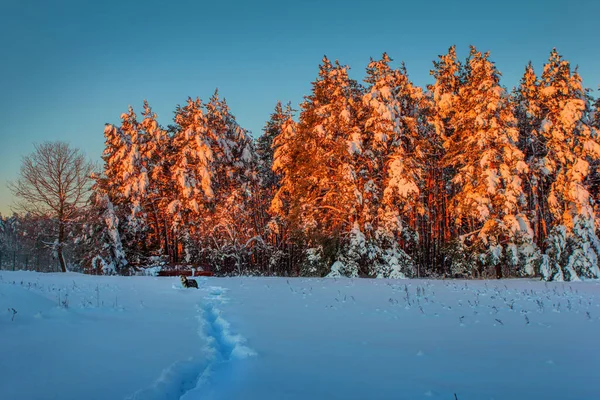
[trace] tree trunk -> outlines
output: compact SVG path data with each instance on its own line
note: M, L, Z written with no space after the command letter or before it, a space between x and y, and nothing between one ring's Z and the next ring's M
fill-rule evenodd
M59 226L59 233L58 240L57 253L62 273L63 272L67 272L66 264L64 259L63 250L64 238L65 234L64 223L60 221Z

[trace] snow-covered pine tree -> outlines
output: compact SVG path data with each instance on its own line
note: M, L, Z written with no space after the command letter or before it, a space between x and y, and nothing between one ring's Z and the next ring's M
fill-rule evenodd
M259 232L262 237L262 246L255 249L255 258L259 259L260 268L268 274L279 273L284 262L289 261L288 230L284 219L270 210L271 204L280 187L280 176L273 170L275 149L274 142L277 137L281 137L286 125L293 121L293 111L289 102L284 108L279 100L274 111L263 129L263 134L256 140L256 151L258 162L258 176L260 185L254 196L253 208L255 213Z
M214 200L210 203L207 224L210 230L207 234L212 261L221 268L230 271L234 269L239 273L242 267L248 264L252 249L261 238L253 213L252 201L259 185L257 169L257 159L253 141L246 130L241 128L230 111L226 101L219 98L217 90L206 106L206 115L209 134L217 138L213 152L213 183Z
M139 223L129 223L136 220L132 218L129 192L125 188L133 169L130 163L130 157L132 145L132 132L137 130L138 123L136 115L130 105L127 113L121 114L121 126L106 124L104 132L105 140L105 147L102 157L104 164L102 174L95 177L96 182L92 199L100 196L99 191L108 197L108 202L113 205L113 209L121 222L119 228L123 247L126 254L132 255L131 259L137 261L137 257L133 257L141 232L138 232ZM81 239L83 244L84 254L87 250L86 243L95 238L88 238L89 226L84 226ZM96 218L102 211L92 212L93 207L88 210L90 221L87 225L93 226L100 219ZM84 268L90 264L84 255L82 264ZM93 203L98 207L98 203Z
M367 68L367 76L365 80L369 85L363 98L362 116L364 121L362 132L362 144L363 150L358 156L355 169L357 173L358 190L360 194L358 205L358 219L353 227L354 237L364 238L364 256L369 262L371 275L398 278L413 275L414 265L409 256L400 248L399 243L414 243L414 235L419 205L418 201L421 170L418 160L419 136L418 125L419 101L422 94L408 79L405 69L400 70L392 69L389 65L391 60L385 52L380 60L370 62Z
M596 162L600 156L600 146L590 120L590 100L582 85L581 79L576 71L572 72L569 64L554 48L540 78L540 104L542 121L539 134L540 140L545 145L545 155L540 161L541 178L549 188L547 203L552 220L552 227L547 239L548 245L540 273L547 280L571 280L599 278L598 258L600 254L600 243L595 231L595 218L587 180L590 164Z
M600 135L600 96L594 103L592 117L591 116L593 126L596 130L596 134ZM600 91L600 87L599 85L599 89Z
M122 215L120 221L121 239L129 261L135 263L139 263L149 255L146 237L149 227L146 211L144 207L149 183L147 164L142 156L146 140L136 114L130 105L127 113L122 113L120 126L106 125L105 130L105 150L103 154L104 164L103 174L106 178L102 184L102 188L109 197L110 202L117 208L117 214Z
M270 188L275 191L279 188L279 178L276 173L272 170L273 164L274 152L273 143L275 138L281 134L284 126L289 120L293 119L293 115L294 111L288 102L284 108L279 100L274 110L263 129L263 134L256 140L256 149L259 165L258 169L260 174L261 186L265 188Z
M462 83L464 73L464 69L457 58L455 46L451 46L446 55L440 55L438 61L434 61L434 69L429 72L435 80L434 84L430 85L428 89L432 97L435 109L435 114L433 119L436 129L440 136L444 137L448 137L452 135L454 131L451 119L455 111L454 103Z
M523 178L523 187L528 203L528 210L536 244L541 247L546 239L550 215L547 211L545 199L549 190L547 180L542 179L541 165L539 161L545 156L546 150L542 136L539 134L543 119L541 111L539 83L533 67L530 62L526 68L519 86L513 93L514 112L519 130L519 140L518 145L524 156L530 172Z
M590 160L590 172L587 179L589 187L589 191L594 203L596 230L596 235L600 235L600 160ZM594 130L593 134L597 141L600 137L600 97L594 102L593 111L591 116L592 126Z
M112 275L117 274L121 275L130 273L119 230L119 219L117 215L117 211L107 195L101 187L103 180L97 180L100 184L96 184L89 203L81 217L82 221L82 227L77 238L76 254L79 265L86 273Z
M322 264L321 252L316 249L310 250L306 254L307 241L299 223L298 212L297 203L293 201L293 190L299 178L300 169L298 165L304 161L305 154L302 143L298 134L298 124L294 119L290 118L283 123L279 134L273 138L272 148L273 152L273 164L272 169L277 178L278 185L270 205L269 211L273 218L269 228L283 236L289 265L285 273L289 273L309 275L316 275ZM304 262L309 258L315 262ZM276 257L272 257L277 262Z
M458 231L451 218L449 210L449 199L454 193L453 186L448 184L455 175L455 170L452 165L446 163L446 150L443 145L444 141L455 133L451 120L455 112L455 102L462 84L463 68L457 57L455 46L451 46L446 54L439 56L437 61L433 62L435 68L429 72L436 82L428 86L427 97L423 99L421 110L422 124L426 126L422 129L423 151L427 156L425 164L422 202L424 211L424 223L426 227L421 237L421 248L424 253L420 264L430 269L429 259L435 266L435 274L451 274L450 266L456 261L456 244L451 241L458 236ZM459 256L464 259L464 254Z
M186 106L177 106L174 119L176 124L174 128L172 164L171 172L174 188L168 210L174 216L174 220L183 252L182 256L188 263L198 258L196 242L202 233L203 216L206 212L207 206L214 198L213 185L214 168L213 151L216 145L216 140L209 132L206 118L201 100L188 98Z
M444 144L446 151L446 163L454 168L456 173L452 180L455 191L450 204L450 211L456 225L462 229L459 241L460 252L476 262L472 271L463 271L468 274L482 272L488 276L494 273L499 277L506 275L532 275L537 254L527 216L523 211L525 199L520 178L528 171L523 154L517 147L518 131L515 118L506 91L499 85L500 74L489 58L489 53L483 54L472 47L466 63L464 80L454 101L454 112L450 121L454 131L453 135L446 137ZM503 266L509 268L503 271Z
M113 201L117 202L122 199L121 192L121 188L124 184L125 176L125 160L131 144L129 138L122 132L120 128L110 124L106 124L104 132L105 140L105 148L103 152L102 158L104 162L103 174L105 178L106 187L104 188L110 195ZM123 113L122 117L128 115ZM132 114L133 112L130 108Z
M291 220L291 194L290 190L294 187L295 179L297 171L296 164L301 161L299 156L303 155L302 144L297 133L298 125L291 117L281 125L280 132L273 139L272 147L273 151L273 159L272 170L275 175L278 182L277 188L270 206L270 212L282 219Z
M320 262L312 263L309 269L301 273L314 274L326 274L336 258L343 257L345 245L352 241L348 239L357 220L358 204L360 197L356 184L355 160L362 150L361 136L357 118L357 108L360 101L361 91L358 84L347 76L347 66L341 66L338 62L332 63L325 56L319 68L319 75L312 85L312 92L301 105L300 120L293 133L289 132L283 134L292 141L281 145L276 140L275 170L282 174L280 194L285 193L289 200L288 221L293 230L305 240L308 247L314 249L313 253L323 255ZM367 272L362 263L352 259L346 266L343 273L352 276ZM275 199L275 206L282 199L278 194ZM289 161L291 165L282 165Z
M225 99L221 100L216 90L210 100L206 105L206 115L209 134L216 141L213 150L213 157L216 170L213 177L215 187L214 191L217 199L221 195L228 195L227 186L234 183L241 185L250 181L256 179L256 165L257 161L253 141L246 130L241 128L230 111Z
M172 163L172 154L171 141L167 132L158 123L156 114L152 110L147 101L144 101L142 114L143 118L140 124L140 133L138 137L144 139L139 142L140 158L142 169L147 176L145 192L141 193L143 200L141 207L151 228L146 235L147 246L154 251L154 255L168 257L170 261L178 262L178 236L177 231L179 216L173 214L169 208L173 191L173 181L170 175Z
M127 113L121 115L122 122L119 129L124 136L127 144L125 156L122 161L122 183L120 187L122 194L130 203L135 209L139 209L141 200L140 200L145 194L148 184L148 176L147 171L142 163L140 147L144 145L145 138L141 136L141 129L135 113L132 107L130 106Z

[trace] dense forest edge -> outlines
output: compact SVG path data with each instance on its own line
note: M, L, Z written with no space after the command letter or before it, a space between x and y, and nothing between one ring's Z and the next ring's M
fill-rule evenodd
M146 100L139 115L131 107L121 115L119 124L106 124L102 167L88 163L79 151L62 142L37 144L34 153L24 159L19 178L9 185L18 201L13 216L0 218L0 268L130 275L161 268L200 268L221 275L472 278L538 277L552 282L599 279L600 179L600 99L594 99L576 70L554 49L540 72L527 65L519 85L511 91L501 85L500 74L488 54L471 47L467 60L459 61L454 46L432 64L433 83L424 88L413 85L403 64L395 69L388 54L369 62L362 84L348 77L348 67L324 56L311 92L295 110L293 105L279 102L256 140L238 122L217 90L207 102L194 97L175 107L172 125L161 126Z

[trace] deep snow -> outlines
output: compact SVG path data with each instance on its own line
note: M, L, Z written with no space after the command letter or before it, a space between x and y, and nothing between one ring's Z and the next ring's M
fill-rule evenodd
M178 278L130 277L97 277L74 274L46 274L0 271L0 399L9 399L269 399L454 399L455 392L458 399L599 399L600 357L600 283L546 283L529 280L466 281L250 278L199 278L200 289L181 290Z

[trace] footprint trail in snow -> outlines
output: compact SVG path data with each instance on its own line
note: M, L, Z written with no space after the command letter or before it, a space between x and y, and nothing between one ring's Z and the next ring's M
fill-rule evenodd
M247 341L242 335L233 333L229 322L223 317L218 305L227 303L228 299L225 295L228 289L217 286L200 286L199 290L205 293L202 303L197 306L199 326L199 336L205 340L206 344L202 352L203 358L192 357L187 360L178 361L164 370L159 378L150 387L140 390L128 398L132 400L181 400L197 398L202 395L204 385L210 382L210 376L216 366L235 360L257 355L255 351L243 344Z

